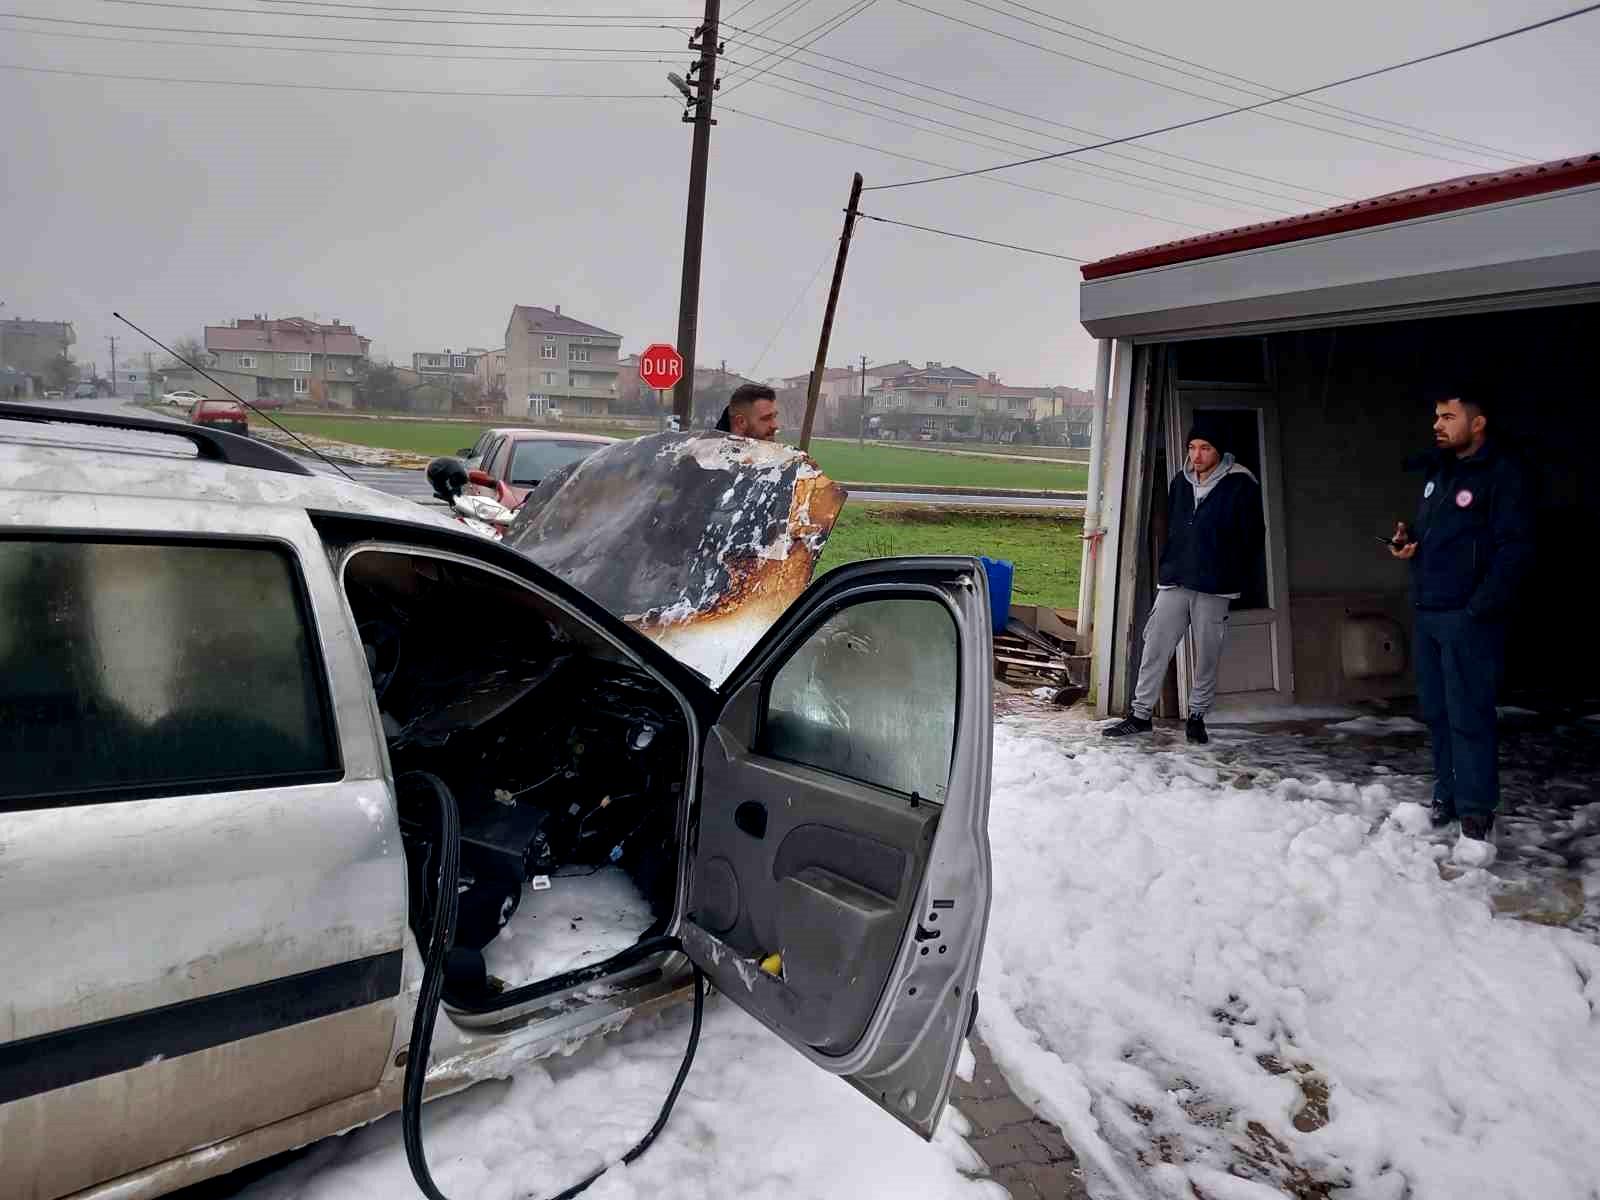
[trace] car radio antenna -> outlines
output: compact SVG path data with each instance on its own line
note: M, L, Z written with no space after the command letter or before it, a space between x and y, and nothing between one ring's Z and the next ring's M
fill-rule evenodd
M184 357L121 314L113 310L113 316L163 350L173 358L213 383L251 411L290 437L307 451L321 460L352 482L357 482L341 465L306 442L297 434L254 405L200 366Z

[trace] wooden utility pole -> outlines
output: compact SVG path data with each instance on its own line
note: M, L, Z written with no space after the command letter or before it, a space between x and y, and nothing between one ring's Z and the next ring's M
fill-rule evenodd
M714 93L719 84L715 77L719 40L720 0L705 0L703 24L697 31L698 45L691 37L690 48L700 50L699 61L689 74L697 89L691 105L693 115L686 111L682 120L694 123L684 241L677 347L684 361L684 371L674 390L674 412L679 429L687 431L691 423L694 383L705 204Z
M861 358L861 376L860 391L861 401L858 428L858 446L864 446L864 431L867 418L866 403L866 382L867 356L863 354Z
M116 367L116 343L117 339L115 335L108 335L108 340L110 344L110 376L112 383L112 394L114 398L117 394L117 382L115 377Z
M834 271L823 322L815 365L810 378L806 407L799 442L801 451L809 448L820 387L824 375L826 358L846 261L863 185L863 178L859 172L854 174Z

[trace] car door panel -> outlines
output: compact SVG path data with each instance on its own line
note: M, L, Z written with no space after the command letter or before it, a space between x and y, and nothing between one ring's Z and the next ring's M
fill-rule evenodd
M880 560L839 569L820 580L766 636L721 690L724 704L704 749L690 905L680 932L688 953L726 994L823 1068L841 1075L924 1137L936 1127L970 1015L989 902L987 823L992 685L986 582L973 559Z
M0 544L0 587L16 628L38 625L28 644L0 645L7 681L0 702L37 714L61 709L63 721L31 719L34 741L10 744L12 781L40 753L66 768L88 752L119 766L117 778L33 791L0 785L0 905L6 985L0 1016L0 1157L15 1195L56 1197L377 1086L391 1060L396 1034L407 903L397 819L377 753L359 648L341 628L317 621L335 599L329 566L303 513L251 514L252 536L228 537L238 511L144 499L109 510L90 497L55 497L48 514L24 500L20 521ZM269 675L259 648L287 644L303 646L337 758L306 777L224 782L230 761L276 753L285 697L300 694ZM287 571L301 597L298 606L270 605L260 579L240 567L265 550ZM36 558L18 558L21 544L87 547L80 561L47 555L46 565L72 574L41 596ZM214 550L240 554L199 579L151 563ZM190 746L209 764L192 779L166 768L191 763ZM86 687L96 698L92 716L82 703Z

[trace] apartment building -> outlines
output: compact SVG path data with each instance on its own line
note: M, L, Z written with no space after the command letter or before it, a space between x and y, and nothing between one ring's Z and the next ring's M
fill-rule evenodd
M219 367L254 378L257 395L245 398L275 406L294 404L348 409L354 407L356 383L366 368L371 339L359 336L351 326L335 320L325 323L298 317L272 319L261 313L223 325L205 327L204 345Z
M556 412L569 416L608 416L617 393L621 335L563 314L559 304L551 308L518 305L513 308L506 328L505 363L506 416L538 419Z

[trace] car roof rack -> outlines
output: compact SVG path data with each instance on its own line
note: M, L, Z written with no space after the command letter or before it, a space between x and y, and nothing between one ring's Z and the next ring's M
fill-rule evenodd
M26 404L0 403L0 419L56 424L69 424L158 434L185 439L194 444L200 459L236 466L306 476L315 475L306 465L283 450L248 438L183 422L135 418Z

